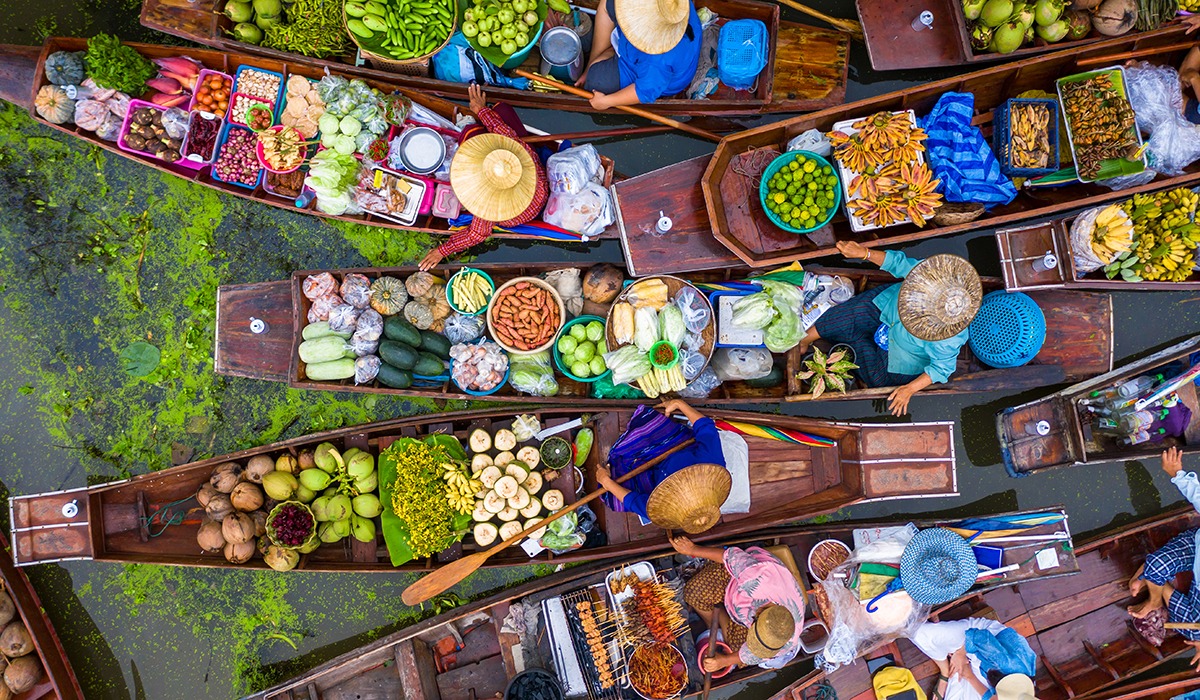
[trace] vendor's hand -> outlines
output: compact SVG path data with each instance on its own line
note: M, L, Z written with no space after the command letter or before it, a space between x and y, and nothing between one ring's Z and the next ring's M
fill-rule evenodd
M583 88L586 83L589 71L592 66L592 62L589 62L579 77L574 83L574 86Z
M1194 32L1198 29L1200 29L1200 15L1191 15L1182 17L1182 23L1185 27L1185 33L1190 34Z
M600 111L606 110L612 105L609 96L597 91L593 91L593 95L589 101L593 108Z
M918 391L907 384L894 389L888 397L888 407L893 416L900 416L908 412L908 407L911 397Z
M836 246L840 254L845 258L852 260L862 261L866 259L871 250L856 241L837 241Z
M682 535L670 536L669 540L673 548L680 554L691 557L695 556L696 544L689 538Z
M1161 456L1162 462L1162 469L1171 477L1173 477L1183 470L1182 459L1182 452L1176 447L1172 447L1162 452Z
M673 399L665 400L658 405L658 407L666 416L670 417L677 411L682 412L686 412L690 407L684 400L675 398L677 399Z
M713 658L704 657L701 661L702 670L708 673L716 673L732 664L726 655L717 653Z
M973 673L969 660L966 654L965 647L960 647L949 657L949 667L951 676L963 676L967 673Z
M435 248L428 253L426 255L419 264L419 269L422 271L428 271L440 263L445 257Z
M487 107L486 96L481 86L477 83L472 83L469 87L468 91L469 95L469 108L477 117L481 111Z
M1189 662L1189 664L1195 668L1200 673L1200 641L1192 641L1188 640L1185 643L1193 648L1193 655Z

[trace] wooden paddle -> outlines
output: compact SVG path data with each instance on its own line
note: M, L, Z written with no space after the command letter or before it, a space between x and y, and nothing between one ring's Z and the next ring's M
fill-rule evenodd
M1200 623L1194 622L1167 622L1163 624L1165 629L1182 630L1200 630Z
M629 106L618 106L617 109L630 113L715 142L719 142L721 137L711 132L691 126L673 119L668 118L640 108ZM593 93L589 91L520 69L514 69L512 73L519 76L545 84L554 86L565 92L588 99L593 98Z
M780 3L807 15L821 20L829 24L838 30L849 34L854 38L860 41L865 41L864 35L861 23L855 20L836 18L792 0L776 0Z
M450 563L428 574L412 584L402 592L402 601L408 605L417 605L450 588L464 579L476 570L491 557L523 539L528 535L607 493L607 489L601 488L590 493L580 500L492 547ZM689 439L616 479L618 483L624 482L659 464L668 457L693 444L695 440Z
M705 659L711 659L715 658L717 643L717 630L719 625L721 606L714 606L712 610L712 619L710 623L708 640L707 641L708 645L705 651ZM702 691L701 700L708 700L711 689L712 679L712 672L705 670Z

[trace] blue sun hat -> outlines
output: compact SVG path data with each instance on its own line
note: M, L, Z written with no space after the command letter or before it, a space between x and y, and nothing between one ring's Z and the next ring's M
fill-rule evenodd
M917 533L904 548L900 564L900 578L903 582L903 587L916 602L931 605L937 605L951 601L967 592L975 582L978 574L978 566L970 545L963 537L947 529L941 528L928 528Z

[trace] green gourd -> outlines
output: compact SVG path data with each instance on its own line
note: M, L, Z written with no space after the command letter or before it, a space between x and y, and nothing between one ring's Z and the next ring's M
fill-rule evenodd
M314 381L332 381L352 378L355 373L355 364L353 359L342 358L337 360L306 364L305 373L308 379Z
M329 335L302 342L298 350L299 358L307 364L329 362L344 358L347 350L347 344L344 339L333 335ZM352 369L350 377L354 373Z

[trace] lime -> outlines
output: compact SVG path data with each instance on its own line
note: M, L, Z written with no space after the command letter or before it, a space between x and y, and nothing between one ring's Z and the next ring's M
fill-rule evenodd
M781 192L778 192L773 195L774 202L782 204L786 198L785 194Z

